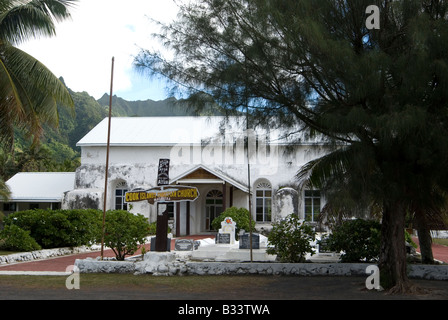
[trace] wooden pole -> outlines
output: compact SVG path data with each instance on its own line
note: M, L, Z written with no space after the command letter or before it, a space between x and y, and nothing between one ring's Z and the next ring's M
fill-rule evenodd
M250 168L250 164L249 143L249 117L248 106L247 95L246 97L246 125L247 147L247 163L248 185L248 191L249 197L248 201L249 211L249 231L250 253L250 262L253 262L253 254L252 235L253 235L252 230L253 220L251 206L252 208L251 201L251 189Z
M105 181L103 209L102 233L101 244L101 260L103 260L104 248L105 221L107 198L108 174L109 164L109 156L110 142L111 120L112 99L113 91L113 86L114 64L114 57L112 57L111 72L110 95L109 103L108 126L107 143L106 158L105 177Z

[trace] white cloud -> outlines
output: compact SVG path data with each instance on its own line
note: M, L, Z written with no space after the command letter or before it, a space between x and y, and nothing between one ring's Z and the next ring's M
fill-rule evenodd
M58 36L51 38L44 38L27 42L20 46L21 49L32 55L47 66L57 77L62 76L69 87L75 91L86 91L97 99L110 91L111 59L115 57L114 80L114 94L122 96L129 100L148 99L163 99L165 95L163 87L158 81L152 82L137 75L132 66L133 56L137 54L140 48L151 48L155 46L155 40L150 36L155 30L155 26L149 21L148 17L167 22L175 18L177 13L177 7L172 0L80 0L75 8L71 9L72 19L58 24L56 30ZM140 88L147 82L148 91ZM133 87L139 87L137 91L133 92Z

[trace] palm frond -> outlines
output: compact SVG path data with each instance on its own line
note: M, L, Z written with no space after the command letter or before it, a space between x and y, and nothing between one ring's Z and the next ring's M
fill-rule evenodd
M2 1L2 5L0 5L0 38L14 44L20 44L27 40L34 38L38 38L42 36L55 36L55 23L71 17L68 9L76 2L73 0L42 0L20 1L14 1Z
M310 161L301 168L296 175L300 185L318 189L325 189L328 184L332 181L343 179L343 178L348 171L348 169L353 158L353 149L349 146L345 146L321 157Z
M69 92L63 83L47 68L37 60L25 52L6 43L0 43L0 57L1 63L0 78L0 92L2 96L0 104L1 110L0 121L2 121L6 128L10 128L16 125L22 128L36 139L39 138L42 131L42 123L47 123L57 127L59 121L58 104L69 109L74 115L74 103ZM4 136L2 137L9 139L11 137ZM0 133L7 134L7 132L0 132Z
M6 183L0 178L0 200L4 201L8 201L11 195L11 193Z

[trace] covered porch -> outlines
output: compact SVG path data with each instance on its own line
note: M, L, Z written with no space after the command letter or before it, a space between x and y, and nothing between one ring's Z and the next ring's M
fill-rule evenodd
M220 215L226 209L233 206L244 207L248 208L249 191L248 187L221 173L201 165L199 165L187 171L170 181L172 185L177 184L197 187L199 191L199 198L192 202L191 201L175 202L173 209L173 235L177 237L186 236L193 234L210 233L217 231L213 228L212 223L213 219Z

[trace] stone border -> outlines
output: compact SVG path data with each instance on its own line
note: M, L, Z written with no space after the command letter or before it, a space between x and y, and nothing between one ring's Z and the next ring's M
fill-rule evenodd
M85 246L79 247L67 247L52 249L45 249L28 252L22 252L6 255L0 256L0 265L21 262L23 262L46 259L54 257L64 256L81 253L98 251L96 250L98 249Z
M76 259L75 264L78 268L80 273L96 273L100 272L111 273L122 273L149 274L157 276L192 275L238 275L242 274L275 275L318 276L367 276L366 269L370 264L356 263L279 263L275 262L245 263L219 262L192 262L187 260L177 259L175 255L171 253L154 253L146 253L143 261L99 261L91 258L85 259ZM409 278L432 280L448 280L448 265L409 265Z

